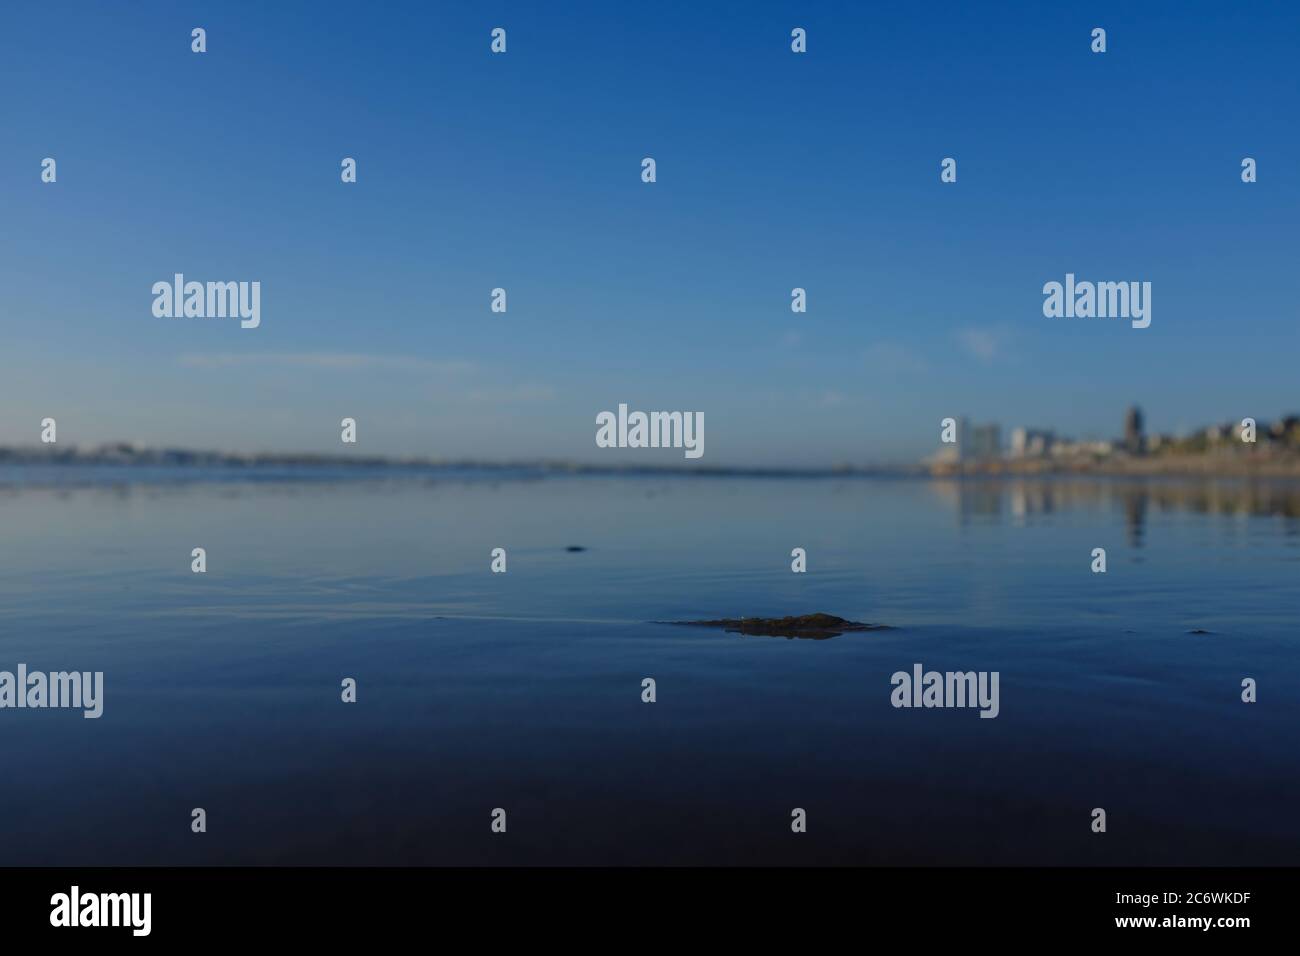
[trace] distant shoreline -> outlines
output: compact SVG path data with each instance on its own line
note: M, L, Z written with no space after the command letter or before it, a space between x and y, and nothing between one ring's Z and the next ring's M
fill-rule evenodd
M925 476L929 471L923 465L838 466L814 468L756 466L717 466L705 464L638 464L622 463L598 464L545 459L502 461L292 453L241 453L179 449L136 448L124 445L57 449L0 447L0 466L12 465L55 468L114 467L129 469L203 469L239 471L268 471L277 469L415 472L476 472L615 475L682 475L769 477L831 477L851 475L903 477Z
M1246 478L1300 480L1300 456L1283 455L1219 454L1052 460L1037 458L976 460L906 465L841 465L825 467L721 466L701 464L598 464L550 460L490 461L335 455L312 453L240 453L178 449L141 448L122 444L87 448L0 447L0 465L55 469L106 468L131 472L152 470L172 473L220 471L232 476L271 477L275 471L372 473L537 475L676 476L778 478L844 478L863 477L909 479L972 480L1015 478Z

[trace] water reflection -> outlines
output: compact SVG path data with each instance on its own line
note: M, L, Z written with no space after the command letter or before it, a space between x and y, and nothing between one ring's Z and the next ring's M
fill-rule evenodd
M1008 513L1015 525L1031 523L1035 518L1063 511L1115 510L1122 514L1130 544L1139 548L1143 541L1149 512L1207 515L1300 518L1300 483L1289 481L1266 481L1239 479L1208 480L1076 478L1074 477L937 480L932 483L933 491L953 509L961 524L990 517L1000 519ZM1286 534L1297 534L1297 526L1288 522Z

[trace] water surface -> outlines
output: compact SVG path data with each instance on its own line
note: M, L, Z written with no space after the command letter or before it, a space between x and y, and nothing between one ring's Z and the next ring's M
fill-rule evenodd
M0 710L0 864L498 864L503 863L1300 864L1296 745L1300 675L1292 623L1300 549L1300 485L1057 479L974 482L844 478L540 477L528 473L349 475L0 468L0 669L104 670L104 717L90 721L71 711ZM889 675L919 662L927 669L1000 671L1000 717L980 720L975 710L891 708ZM747 636L649 622L818 612L895 627L819 641ZM508 549L508 573L489 573L492 548ZM808 574L790 573L791 548L808 550ZM208 833L190 833L190 808L207 809ZM1259 681L1259 703L1240 702L1242 677ZM207 548L208 573L190 573L191 549ZM1107 809L1108 833L1090 832L1091 808ZM789 832L793 807L807 809L808 833ZM339 701L344 676L358 680L358 703ZM508 833L490 833L490 811L507 809ZM1090 573L1093 548L1107 549L1108 573ZM657 703L641 703L642 678L657 680Z

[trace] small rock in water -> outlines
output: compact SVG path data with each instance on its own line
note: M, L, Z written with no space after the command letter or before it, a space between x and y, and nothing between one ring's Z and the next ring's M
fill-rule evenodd
M849 631L868 631L889 629L887 625L860 623L820 612L806 615L777 618L750 617L735 619L664 622L676 625L720 628L730 633L752 635L821 640L835 637Z

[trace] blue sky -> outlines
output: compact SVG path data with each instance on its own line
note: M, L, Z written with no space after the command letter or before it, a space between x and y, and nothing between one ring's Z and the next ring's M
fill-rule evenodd
M946 414L1105 438L1119 433L1124 407L1138 401L1158 431L1300 409L1295 369L1300 181L1300 88L1294 66L1300 7L1270 4L868 4L314 4L10 4L0 16L5 109L0 124L0 443L35 443L41 417L57 417L61 442L136 441L204 448L339 451L339 418L359 420L359 453L675 462L681 452L597 450L594 415L618 407L704 412L707 465L907 461L932 451ZM1069 271L1084 279L1152 281L1153 324L1044 318L1041 286ZM154 318L150 286L178 271L195 280L260 280L263 324ZM489 54L489 31L508 29L508 54ZM359 183L339 182L341 157L358 159ZM790 53L792 27L807 28L809 53ZM510 311L490 313L489 291L506 287ZM1108 53L1089 52L1092 27L1108 29ZM793 286L808 289L808 314L789 311ZM208 29L208 53L190 53L192 27ZM958 159L958 183L938 181L944 156ZM43 157L58 159L58 183L39 182ZM641 157L657 159L658 183L640 182ZM1242 157L1258 160L1259 182L1240 182Z

